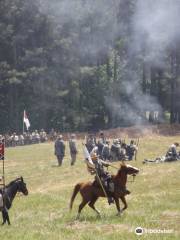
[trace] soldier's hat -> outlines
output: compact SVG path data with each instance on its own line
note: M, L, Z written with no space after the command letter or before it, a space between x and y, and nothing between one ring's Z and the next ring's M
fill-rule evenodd
M58 138L61 139L64 137L61 135L59 135Z

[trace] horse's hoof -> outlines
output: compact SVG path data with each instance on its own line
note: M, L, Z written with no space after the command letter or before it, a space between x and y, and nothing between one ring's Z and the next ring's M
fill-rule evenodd
M117 213L117 214L115 215L120 217L122 212L121 211Z

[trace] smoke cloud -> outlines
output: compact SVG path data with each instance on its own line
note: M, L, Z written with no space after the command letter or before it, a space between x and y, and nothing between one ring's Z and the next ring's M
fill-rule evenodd
M154 67L164 67L166 63L167 51L170 49L175 48L176 44L180 39L180 1L178 0L137 0L135 6L135 10L131 20L131 39L128 50L128 56L125 69L128 69L127 73L122 77L121 92L127 96L129 96L128 101L122 101L124 100L106 97L107 105L112 112L113 117L115 118L123 119L128 124L142 124L146 122L145 116L148 117L150 111L154 112L155 118L158 118L158 121L163 121L162 116L162 109L156 98L146 93L145 95L142 91L141 83L142 75L142 63L141 60L135 57L139 53L144 55L144 61ZM139 68L139 63L141 64L140 70Z
M135 13L133 19L134 45L130 46L133 48L138 49L145 45L146 50L147 60L159 64L160 61L163 61L164 53L167 49L175 44L180 38L180 14L179 16L180 10L180 0L148 0L144 1L142 0L138 0L136 6Z
M147 62L151 63L155 66L159 66L165 64L165 53L167 49L177 42L180 38L180 0L135 0L135 9L130 19L131 27L130 40L128 44L128 55L126 60L120 61L118 67L125 74L119 74L118 79L120 83L119 88L122 93L129 97L125 99L106 96L105 101L114 118L124 119L128 124L137 124L144 123L144 119L143 114L148 111L156 111L161 115L162 109L155 98L147 94L143 94L141 85L142 75L142 62L134 56L145 49L144 57ZM117 36L123 36L125 27L123 21L117 21L117 16L119 9L119 4L126 0L115 0L111 1L107 0L90 1L82 0L37 0L41 11L46 14L53 13L54 18L53 21L56 25L62 26L72 20L76 26L80 26L77 34L79 37L79 51L80 55L96 58L100 54L108 53L112 46L113 42ZM91 25L91 19L93 19L93 25Z
M62 26L70 22L77 28L79 32L77 32L79 45L79 51L80 55L84 56L88 54L89 57L94 57L94 59L101 54L107 53L111 44L117 36L118 32L118 26L116 20L117 9L116 8L121 0L111 0L113 1L105 0L97 0L99 1L91 0L93 1L85 0L39 0L39 5L40 11L46 14L53 15L54 26Z

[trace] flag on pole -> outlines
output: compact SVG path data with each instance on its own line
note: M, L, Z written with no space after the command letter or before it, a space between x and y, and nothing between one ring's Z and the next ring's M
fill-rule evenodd
M26 111L24 110L23 122L25 123L27 130L29 129L30 125L29 119L27 117Z

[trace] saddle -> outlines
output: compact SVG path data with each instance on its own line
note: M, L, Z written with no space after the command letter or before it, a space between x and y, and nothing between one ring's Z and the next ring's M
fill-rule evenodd
M102 184L105 189L107 193L111 193L114 192L114 184L111 180L109 181L103 181L102 179ZM96 176L95 179L93 183L93 186L98 188L102 188L100 183L99 182L98 178Z

